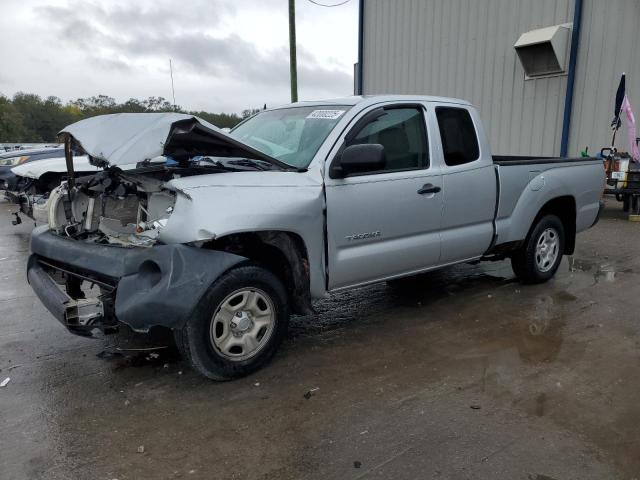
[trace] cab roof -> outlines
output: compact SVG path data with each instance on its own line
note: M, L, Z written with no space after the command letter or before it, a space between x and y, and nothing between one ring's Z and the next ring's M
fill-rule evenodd
M288 108L291 107L303 107L307 106L311 107L329 105L339 105L354 106L358 105L363 107L382 102L405 102L410 101L447 103L465 105L471 106L471 103L465 100L447 97L416 95L365 95L361 96L351 96L322 100L303 101L279 106L272 109Z

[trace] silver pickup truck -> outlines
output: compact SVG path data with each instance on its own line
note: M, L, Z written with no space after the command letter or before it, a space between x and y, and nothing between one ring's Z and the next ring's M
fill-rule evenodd
M139 332L162 326L172 330L183 354L197 371L212 379L223 380L245 375L269 361L286 333L289 315L312 313L312 300L339 290L405 277L463 262L510 258L515 274L524 283L547 282L555 273L563 255L573 253L577 233L593 226L598 218L605 178L602 162L592 158L493 157L477 110L467 102L448 98L410 96L372 96L299 103L260 112L226 133L198 118L180 114L122 114L93 117L65 128L68 163L73 166L72 150L81 148L102 172L67 182L52 192L47 204L48 225L33 230L27 278L43 303L71 332L89 336L96 330L113 331L122 323Z

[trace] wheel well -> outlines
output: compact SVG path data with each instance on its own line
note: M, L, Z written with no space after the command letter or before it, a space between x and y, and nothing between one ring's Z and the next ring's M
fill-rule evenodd
M551 214L557 216L562 221L565 232L565 243L564 254L570 255L574 253L576 234L576 206L575 199L571 196L561 196L553 199L549 201L541 208L533 222L531 228L532 229L543 216Z
M279 277L287 291L292 312L299 314L308 314L313 312L311 303L309 266L308 255L304 242L300 236L291 232L277 231L260 231L258 232L246 232L224 236L203 244L202 248L226 251L242 256L259 263Z

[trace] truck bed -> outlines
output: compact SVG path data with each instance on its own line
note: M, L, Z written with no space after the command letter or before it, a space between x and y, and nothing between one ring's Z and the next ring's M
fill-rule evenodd
M497 245L521 240L525 237L537 213L546 202L559 196L572 197L575 202L576 231L581 231L591 226L599 209L599 201L604 185L604 169L602 160L594 157L578 157L572 158L516 156L492 156L498 177L498 202L495 221L497 235Z

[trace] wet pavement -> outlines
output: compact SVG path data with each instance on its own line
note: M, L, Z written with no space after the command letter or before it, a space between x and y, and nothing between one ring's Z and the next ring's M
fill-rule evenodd
M10 376L10 382L0 389L0 479L326 479L413 478L542 480L640 478L640 224L627 222L618 203L610 201L598 226L578 236L576 255L565 259L556 278L545 285L523 286L515 281L507 262L458 266L414 281L359 289L317 303L318 315L292 319L290 334L271 365L251 376L234 382L212 383L191 372L160 335L150 340L124 333L91 340L70 335L48 314L26 284L24 272L30 225L10 226L10 206L0 200L0 381Z

